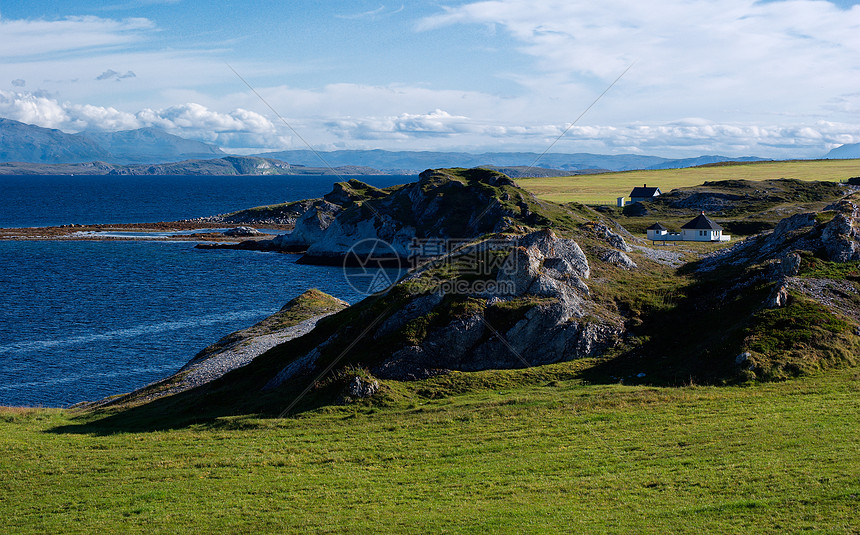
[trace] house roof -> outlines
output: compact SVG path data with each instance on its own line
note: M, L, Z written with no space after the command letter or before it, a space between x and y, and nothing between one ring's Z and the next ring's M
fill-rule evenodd
M724 229L706 216L705 217L704 212L689 222L685 224L680 228L684 229L715 230L722 230Z
M635 187L630 194L631 199L634 197L639 198L648 198L656 196L661 194L659 187L650 187L644 186L642 187Z
M646 230L668 230L667 228L662 225L658 222L648 227Z

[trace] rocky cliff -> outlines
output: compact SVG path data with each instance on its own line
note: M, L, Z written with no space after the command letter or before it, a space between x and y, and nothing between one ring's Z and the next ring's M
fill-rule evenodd
M574 376L587 381L724 384L755 380L774 380L857 362L860 347L860 215L855 198L849 197L820 212L789 216L772 231L705 255L700 244L654 248L588 207L537 202L503 175L479 170L427 170L417 183L386 190L368 189L359 182L339 185L330 195L309 205L318 229L327 254L339 254L348 241L373 237L399 243L397 254L405 252L405 237L445 237L457 246L422 258L393 286L337 313L318 319L305 334L279 343L241 367L180 395L175 405L222 411L286 411L328 403L389 395L397 381L428 381L465 373L579 362ZM327 225L323 213L334 215Z
M342 264L348 253L363 255L371 254L379 241L386 244L386 254L393 258L406 259L415 255L415 240L469 240L481 235L519 228L549 225L558 207L540 201L502 173L485 169L446 169L442 170L428 170L420 174L418 182L381 190L355 180L335 184L333 191L319 200L306 201L306 210L295 218L295 227L292 233L280 236L270 241L243 245L267 250L304 251L301 263Z

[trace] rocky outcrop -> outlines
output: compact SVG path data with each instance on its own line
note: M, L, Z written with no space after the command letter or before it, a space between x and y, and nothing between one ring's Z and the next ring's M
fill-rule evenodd
M280 235L271 240L273 245L281 250L290 251L298 249L306 249L324 236L325 232L343 210L343 206L324 200L315 201L302 215L297 218L292 233Z
M302 261L306 263L331 263L342 259L351 252L358 254L379 253L378 243L385 244L386 254L392 257L406 258L423 255L427 252L415 243L430 240L446 240L471 239L481 235L505 230L515 223L533 225L548 222L539 212L540 202L530 194L519 188L511 179L500 173L483 169L464 170L429 170L422 173L417 181L384 195L371 191L362 190L365 199L345 208L327 226L314 236ZM342 201L346 193L357 191L360 187L351 184L346 190L334 192L327 199Z
M230 229L223 232L224 235L230 237L243 237L258 236L263 234L252 227L242 226Z
M594 322L582 321L588 306L581 295L573 287L563 288L554 286L554 291L565 296L526 308L520 320L510 327L499 329L488 319L489 310L453 320L445 326L431 332L423 343L402 347L371 370L379 378L404 379L423 378L450 370L470 371L526 367L592 356L614 344L622 332L620 325L612 322Z
M594 232L597 236L605 241L614 248L626 253L632 252L633 249L629 246L620 234L611 230L608 226L602 223L595 223L592 228Z
M622 321L592 302L586 282L591 272L588 260L576 241L559 237L549 229L503 240L488 240L462 249L445 259L447 265L461 265L474 255L490 252L502 258L496 270L484 280L471 280L474 286L448 286L449 280L444 280L446 271L437 264L419 269L400 283L411 287L426 286L428 290L412 295L384 317L369 326L364 339L375 347L366 360L352 363L368 368L377 378L406 380L424 378L454 370L465 371L533 366L596 355L613 345L623 332ZM310 351L288 363L264 387L269 391L295 378L316 376L326 360L350 337L339 330ZM452 303L472 303L462 312L452 312ZM430 326L417 340L414 335L415 325Z
M633 269L638 267L636 263L624 252L616 250L605 250L599 256L600 260L615 265L624 269Z
M366 379L355 375L348 383L343 392L340 399L342 404L349 403L350 401L372 397L379 389L380 385L378 381L374 379Z
M829 259L838 262L845 262L860 259L860 233L856 216L838 212L831 221L824 226L821 235L821 240Z
M732 208L737 202L744 199L743 195L724 193L704 192L693 193L671 201L669 204L672 208L678 208L693 209L698 211L715 212L719 212L723 210Z

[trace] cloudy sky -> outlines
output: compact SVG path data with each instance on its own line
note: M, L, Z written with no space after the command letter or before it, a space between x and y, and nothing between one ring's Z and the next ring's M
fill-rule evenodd
M69 132L159 127L177 135L206 141L237 152L299 148L337 149L542 151L558 139L553 152L638 153L674 157L714 154L783 158L820 156L839 144L860 142L860 4L853 0L607 0L383 1L362 0L313 2L253 0L114 0L86 1L0 0L0 116ZM575 124L578 117L627 69L623 77ZM263 98L253 94L233 69Z

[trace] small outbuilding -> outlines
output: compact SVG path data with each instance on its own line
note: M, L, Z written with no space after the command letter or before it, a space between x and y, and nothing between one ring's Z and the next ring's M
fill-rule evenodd
M681 239L684 241L705 241L709 242L720 241L730 241L730 236L722 234L723 228L716 223L701 212L701 214L681 227Z
M646 234L648 239L653 241L660 240L664 240L666 235L668 234L668 229L659 223L659 222L652 225L646 229Z
M646 183L641 187L635 187L630 194L630 203L653 200L653 199L661 194L659 187L648 187Z

